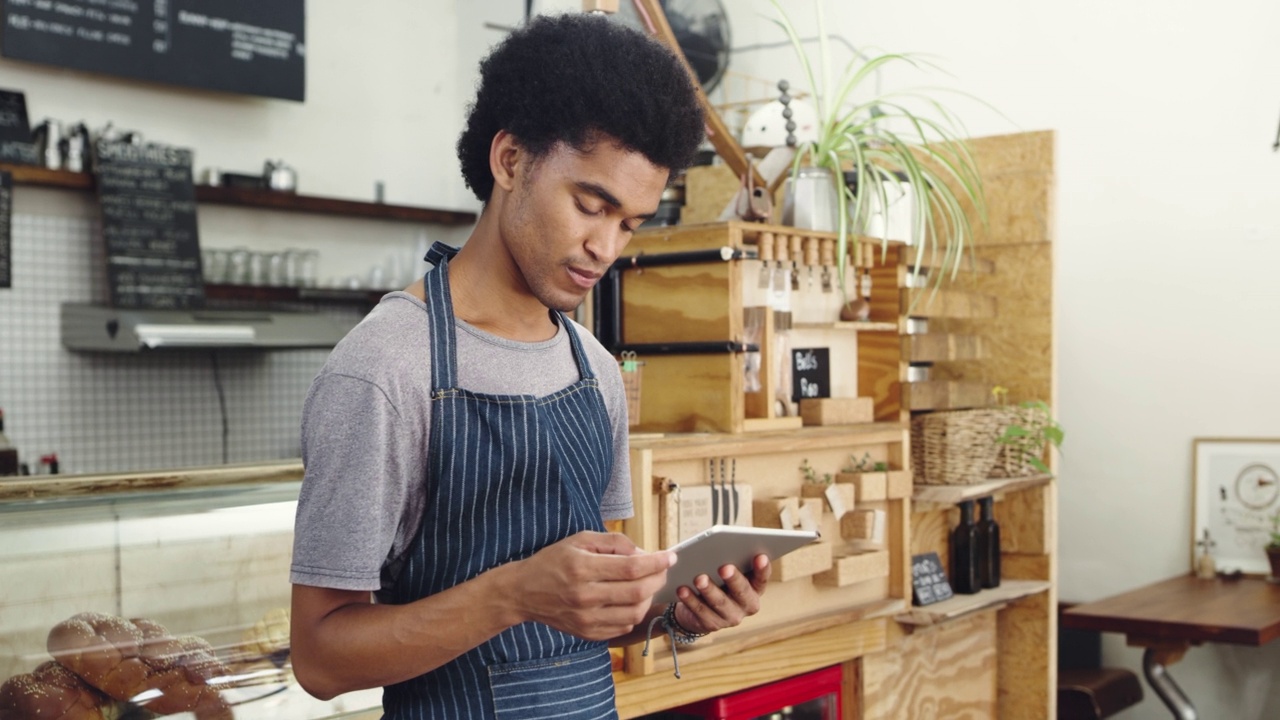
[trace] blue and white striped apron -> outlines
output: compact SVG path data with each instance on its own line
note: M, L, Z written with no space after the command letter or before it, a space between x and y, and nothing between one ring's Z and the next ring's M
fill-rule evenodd
M526 558L546 546L583 530L603 531L600 503L611 474L613 455L610 425L603 398L574 328L560 313L557 318L569 337L581 379L546 397L485 395L458 388L455 326L448 277L448 260L457 250L437 243L427 258L437 266L424 277L431 346L432 402L427 481L428 494L421 526L407 553L400 577L384 601L403 604L440 592L505 563ZM385 689L383 703L387 720L535 719L580 720L617 717L607 643L584 640L539 623L527 622L509 629L438 669Z

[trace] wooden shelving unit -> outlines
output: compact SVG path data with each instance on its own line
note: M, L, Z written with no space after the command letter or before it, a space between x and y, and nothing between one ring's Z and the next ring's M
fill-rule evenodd
M466 225L475 222L475 213L357 201L256 189L196 185L196 198L199 203L237 206L305 213L443 225ZM53 170L40 167L0 163L0 171L10 172L16 184L86 191L95 189L95 181L92 174Z
M384 295L393 290L351 290L335 288L308 288L273 286L259 286L220 284L205 284L205 298L211 300L243 301L261 305L295 303L312 303L369 306L376 305Z
M973 485L915 485L912 498L914 510L919 511L934 506L952 506L966 500L975 500L982 497L1018 491L1048 484L1054 477L1050 475L1037 475L1028 477L1008 478L993 478L987 482Z
M971 595L956 595L949 599L932 605L917 607L895 616L896 622L912 626L932 626L962 617L976 612L999 609L1014 601L1049 590L1052 584L1046 581L1020 580L1006 580L999 587L985 590Z
M875 396L877 419L908 420L914 412L989 406L992 386L1009 388L1008 401L1042 400L1054 405L1052 261L1054 134L1043 132L978 139L970 143L986 189L989 215L958 275L948 281L932 309L925 304L929 289L905 287L915 248L890 248L887 258L877 255L873 270L872 320L928 316L928 333L912 335L884 332L859 333L859 394ZM857 670L864 683L860 720L888 720L935 715L944 706L948 717L995 718L1053 717L1056 688L1056 486L1049 475L991 480L970 486L914 486L912 496L912 555L934 552L949 566L950 532L958 520L957 502L994 495L995 516L1001 528L1002 587L899 614L885 651L863 657ZM906 370L912 362L932 362L928 381L908 383Z

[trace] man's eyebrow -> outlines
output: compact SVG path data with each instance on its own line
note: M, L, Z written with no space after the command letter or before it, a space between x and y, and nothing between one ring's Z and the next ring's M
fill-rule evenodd
M576 187L584 191L592 194L598 197L615 208L620 209L623 205L614 195L601 185L589 182L580 181L575 183ZM656 216L656 213L638 214L635 217L647 220Z

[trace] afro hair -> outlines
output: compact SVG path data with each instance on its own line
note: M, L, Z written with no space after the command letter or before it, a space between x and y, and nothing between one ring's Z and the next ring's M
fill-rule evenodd
M495 184L488 164L492 140L499 131L506 130L534 157L542 157L561 141L579 150L586 150L603 134L627 149L640 153L656 166L669 169L674 174L688 167L704 135L704 117L694 86L681 61L666 48L638 32L596 15L569 14L539 17L511 34L480 64L480 83L474 103L470 106L466 126L456 146L465 182L482 202L488 202Z

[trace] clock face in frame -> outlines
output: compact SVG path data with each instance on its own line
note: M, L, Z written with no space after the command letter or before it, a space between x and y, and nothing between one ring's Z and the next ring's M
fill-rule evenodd
M1245 507L1256 510L1264 510L1270 508L1275 502L1280 491L1280 476L1268 465L1261 463L1255 463L1247 466L1241 470L1236 479L1233 489L1236 500Z

